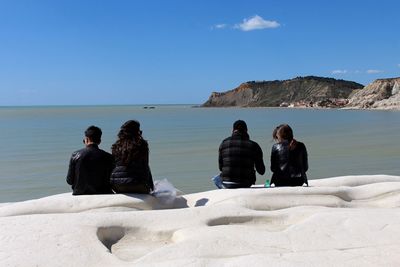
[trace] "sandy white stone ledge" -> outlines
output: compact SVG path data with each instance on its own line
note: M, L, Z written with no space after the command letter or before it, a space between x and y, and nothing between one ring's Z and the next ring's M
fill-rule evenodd
M216 190L179 196L173 201L142 195L115 195L73 196L68 193L28 201L0 204L0 261L2 266L249 266L400 266L400 176L372 175L368 176L348 176L310 181L310 187L278 188L259 188L228 190Z

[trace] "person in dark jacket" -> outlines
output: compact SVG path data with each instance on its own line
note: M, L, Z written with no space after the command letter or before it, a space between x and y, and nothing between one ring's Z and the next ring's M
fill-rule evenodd
M102 133L101 129L95 126L89 126L85 132L85 137L83 141L85 148L76 151L72 154L69 165L68 173L66 179L67 183L71 185L73 190L73 195L96 194L109 194L113 193L110 186L109 179L113 166L113 158L111 154L99 149L98 145L101 143L101 137Z
M293 132L290 126L286 124L282 124L275 128L273 132L273 138L278 142L273 145L271 152L271 170L273 173L271 180L271 187L278 186L308 186L308 181L306 173L308 169L308 157L305 145L301 142L296 141L293 137Z
M140 129L140 123L135 120L130 120L122 125L118 134L118 139L112 146L112 153L115 159L115 167L111 175L111 183L113 190L117 193L137 193L148 194L154 189L154 185L151 172L149 165L149 151L148 142L143 139L141 130Z
M219 167L221 174L213 178L214 183L216 184L218 188L247 188L254 184L256 180L256 171L262 175L265 173L265 166L263 160L263 154L259 145L250 139L246 123L242 120L238 120L233 125L233 131L231 136L223 140L219 148Z

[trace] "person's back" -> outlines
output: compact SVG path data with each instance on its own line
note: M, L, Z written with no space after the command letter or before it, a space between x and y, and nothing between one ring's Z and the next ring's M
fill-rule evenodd
M290 176L289 165L289 142L286 140L274 144L272 147L271 154L271 170L273 173L273 175L271 183L274 183L274 178L277 177L285 177L285 178Z
M306 148L304 144L293 139L293 132L289 125L284 124L277 127L273 134L274 139L279 141L273 145L271 152L271 170L273 173L271 180L271 185L280 186L295 186L308 185L308 180L306 174L308 167L308 157Z
M85 148L79 150L74 152L71 157L69 167L68 174L66 179L67 183L71 185L73 190L73 195L94 194L108 194L112 193L109 180L111 172L113 168L113 158L111 154L99 149L98 145L101 140L101 131L98 127L92 126L86 130L85 134L86 136L84 140Z
M265 167L263 161L263 155L260 146L249 138L247 131L247 126L244 121L239 120L234 124L232 136L229 137L223 140L219 148L219 168L221 172L220 177L225 188L236 188L249 187L255 183L256 179L256 171L262 175L265 173Z
M115 167L111 175L111 183L113 190L117 193L143 193L147 194L154 189L154 185L149 164L149 150L147 141L142 138L142 133L140 129L140 123L134 120L130 120L123 124L118 134L118 139L112 146L112 152L115 159Z
M300 180L308 185L308 181L307 178L306 173L308 170L308 157L306 147L303 142L295 141L294 139L294 141L290 147L289 162L290 162L291 170L291 177L293 177L302 178L298 180Z
M116 193L148 193L155 188L154 187L152 176L148 161L148 154L143 158L133 159L128 163L124 163L123 160L117 157L115 159L115 167L111 174L111 181L112 187Z

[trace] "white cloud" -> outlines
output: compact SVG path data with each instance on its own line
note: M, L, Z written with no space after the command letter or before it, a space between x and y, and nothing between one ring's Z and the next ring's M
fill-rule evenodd
M244 31L250 31L254 30L265 29L276 28L280 26L280 25L277 21L273 21L265 20L261 17L257 15L247 19L244 19L242 23L238 24L235 25L234 28L237 29Z
M225 24L217 24L213 26L212 25L212 29L223 29L227 27L229 25Z
M335 74L345 74L349 71L345 70L334 70L330 73Z
M366 73L369 74L376 74L384 72L382 70L370 69L371 70L367 70Z
M337 69L337 70L330 71L332 75L336 75L353 74L364 74L362 73L371 74L377 74L385 72L383 70L371 69L365 71L355 70L345 70Z

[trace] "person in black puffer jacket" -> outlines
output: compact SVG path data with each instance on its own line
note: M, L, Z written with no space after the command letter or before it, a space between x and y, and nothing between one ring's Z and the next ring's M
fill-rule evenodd
M254 184L255 184L256 178L255 171L262 175L265 173L265 166L263 160L263 154L259 145L255 142L251 140L248 134L246 123L242 120L238 120L233 125L233 131L231 136L223 140L219 148L219 167L221 174L214 177L213 180L218 188L247 188Z
M273 173L271 180L271 186L308 186L308 181L306 173L308 169L308 157L305 145L301 142L296 141L293 137L293 132L290 126L286 124L282 124L274 129L273 134L273 138L278 142L273 145L271 152L271 170Z
M110 186L109 179L114 164L112 155L98 148L98 146L101 142L102 130L95 126L89 126L85 132L85 137L83 141L85 148L76 151L72 154L69 165L68 173L66 179L67 183L71 185L73 190L73 195L98 194L111 194L113 193Z
M115 159L115 167L111 174L111 178L110 180L112 188L116 193L137 193L148 194L154 189L154 185L151 172L149 165L149 149L147 141L143 139L141 130L140 129L140 123L134 120L130 120L122 125L118 134L118 139L112 146L112 154Z

